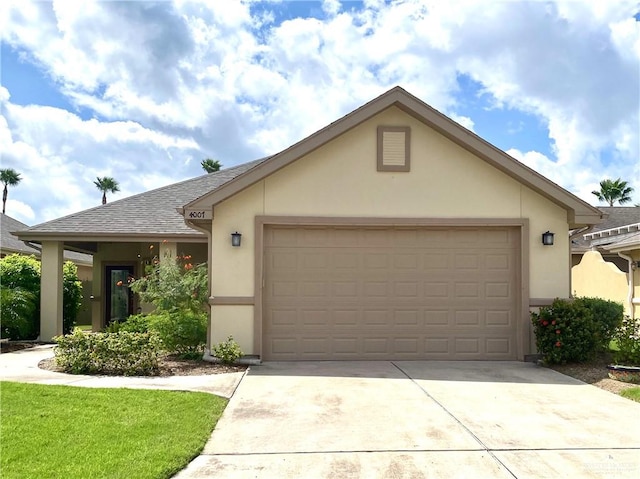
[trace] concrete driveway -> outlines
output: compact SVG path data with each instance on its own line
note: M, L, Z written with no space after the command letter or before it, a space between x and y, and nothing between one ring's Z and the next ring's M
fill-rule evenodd
M382 362L314 362L270 363L252 367L237 389L205 449L177 478L484 478L640 478L640 405L550 370L519 362Z

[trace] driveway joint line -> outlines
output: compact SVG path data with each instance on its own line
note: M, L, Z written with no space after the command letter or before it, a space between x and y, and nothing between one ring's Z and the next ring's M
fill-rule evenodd
M200 453L204 456L235 456L239 457L285 455L307 455L340 454L365 453L374 454L378 453L382 454L395 453L446 453L475 452L486 453L497 452L534 452L574 451L578 452L583 451L605 451L609 450L616 451L620 450L627 451L640 450L640 448L616 447L587 447L583 448L512 448L514 449L502 448L491 449L483 448L435 449L366 449L314 451L278 451L256 452L224 452Z
M231 395L227 398L229 402L233 397L235 393L244 379L248 374L251 367L247 367L249 368L246 368L242 375L236 384L231 394Z
M213 456L251 456L274 455L313 455L367 453L374 454L378 453L382 454L395 453L450 453L473 452L481 453L488 452L484 449L479 448L475 449L389 449L371 450L367 449L359 450L338 450L316 451L280 451L258 452L224 452L202 453L200 455Z
M391 364L396 368L425 394L429 398L437 404L440 408L473 437L476 442L481 445L484 450L499 464L515 479L518 477L494 454L492 450L487 447L480 438L476 435L441 403L434 397L415 380L400 367L395 362L391 361Z

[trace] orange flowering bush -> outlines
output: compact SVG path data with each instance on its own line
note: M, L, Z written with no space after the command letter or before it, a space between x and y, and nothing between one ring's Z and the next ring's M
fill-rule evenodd
M153 304L157 310L171 312L179 310L186 310L201 313L208 300L207 263L194 265L191 261L192 257L188 255L179 255L176 259L165 258L161 261L155 258L147 269L145 276L129 283L132 290L139 295L141 301Z
M191 255L181 255L174 259L166 256L162 261L155 258L147 269L145 276L130 283L131 289L140 296L141 301L153 304L156 310L143 318L148 330L156 332L159 336L163 349L185 356L201 356L206 339L207 317L205 306L208 301L208 280L206 263L193 265Z

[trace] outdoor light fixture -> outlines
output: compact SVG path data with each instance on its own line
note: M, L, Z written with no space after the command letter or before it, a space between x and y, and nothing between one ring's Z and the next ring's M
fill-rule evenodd
M237 232L232 233L231 236L231 243L233 247L240 247L242 234Z
M550 232L551 231L546 231L546 232L542 234L542 244L546 246L549 246L554 244L554 233Z

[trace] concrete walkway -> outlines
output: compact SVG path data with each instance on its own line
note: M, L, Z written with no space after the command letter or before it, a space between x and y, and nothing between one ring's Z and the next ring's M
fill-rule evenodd
M228 398L232 396L245 373L241 372L212 375L156 377L124 377L102 376L72 375L40 369L38 365L41 360L53 357L53 346L45 345L10 353L0 354L0 380L45 384L67 385L87 387L122 388L178 390L205 392Z

